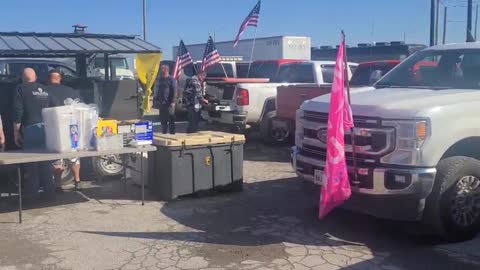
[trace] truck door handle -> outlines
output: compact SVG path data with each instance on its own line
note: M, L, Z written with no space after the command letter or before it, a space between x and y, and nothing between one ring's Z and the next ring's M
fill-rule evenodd
M299 96L305 99L307 96L306 94L302 94Z

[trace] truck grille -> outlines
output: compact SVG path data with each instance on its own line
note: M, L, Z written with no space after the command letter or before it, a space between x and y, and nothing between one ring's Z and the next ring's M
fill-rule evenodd
M368 117L354 116L355 157L353 157L352 137L350 131L345 133L345 157L348 168L349 179L352 185L360 188L373 189L373 178L374 169L380 165L380 158L385 155L391 152L395 149L395 129L388 127L382 127L381 119ZM304 111L304 117L305 121L303 133L304 138L302 146L299 150L299 155L309 158L326 162L327 155L326 148L327 140L328 114L309 111ZM297 170L303 174L314 175L315 170L322 170L325 168L319 168L305 162L297 161ZM355 177L354 162L357 169L357 181L355 181Z
M371 118L367 117L353 116L354 123L355 127L367 127L372 128L381 126L381 120L378 118ZM322 113L310 111L306 111L305 110L304 115L305 120L316 123L322 123L326 125L328 122L328 113Z
M300 150L300 154L307 157L313 158L319 160L326 161L326 150L327 149L315 146L304 144ZM378 164L379 160L375 158L372 158L366 155L360 154L356 154L355 159L357 166L372 166ZM345 157L346 159L347 166L353 166L353 157L352 153L347 152Z
M372 158L378 158L389 153L395 149L395 129L391 128L381 127L381 120L372 118L360 117L354 117L355 129L354 127L355 150L356 154ZM304 129L304 138L318 146L325 149L327 142L327 135L328 115L329 114L305 111L305 118L307 121L315 123L314 125L307 125ZM351 131L346 132L344 139L347 154L352 152L352 140Z

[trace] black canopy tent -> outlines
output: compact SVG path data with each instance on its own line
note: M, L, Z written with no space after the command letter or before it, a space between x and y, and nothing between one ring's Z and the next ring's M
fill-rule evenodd
M0 57L14 57L18 58L23 57L36 58L75 58L77 72L79 76L86 77L87 67L87 58L95 54L105 54L105 75L107 80L109 65L108 56L113 54L162 53L160 48L152 44L140 39L133 35L96 34L90 33L39 33L31 32L27 33L15 32L0 32Z

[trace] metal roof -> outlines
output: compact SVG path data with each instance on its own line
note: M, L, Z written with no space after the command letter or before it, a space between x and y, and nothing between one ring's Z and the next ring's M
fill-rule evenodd
M79 54L85 54L106 53L110 54L129 53L157 53L162 52L160 48L152 44L138 38L132 35L93 34L87 33L80 34L76 33L40 33L0 32L0 57L70 57Z

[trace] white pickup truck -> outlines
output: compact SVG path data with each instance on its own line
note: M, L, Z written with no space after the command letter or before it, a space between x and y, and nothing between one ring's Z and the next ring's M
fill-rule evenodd
M407 221L419 221L433 232L448 239L465 239L473 237L480 228L480 43L468 43L436 46L426 49L411 56L377 82L374 90L355 91L351 95L354 127L357 179L353 177L355 171L350 136L346 134L346 158L353 194L344 207L382 218ZM304 102L297 112L296 131L296 145L292 150L293 164L298 175L309 183L321 185L326 155L326 137L330 95L326 95Z
M276 60L278 61L258 61L253 63L254 69L251 78L258 77L270 79L268 80L249 79L235 80L207 80L206 95L210 103L206 109L202 111L202 117L207 120L210 124L226 126L237 131L241 131L251 127L259 127L263 119L276 109L276 104L275 100L278 86L282 86L294 84L313 84L320 85L332 82L334 66L336 63L329 61ZM254 76L260 73L258 70L266 67L269 72L267 76ZM350 63L351 68L358 64ZM266 65L273 65L272 67Z

